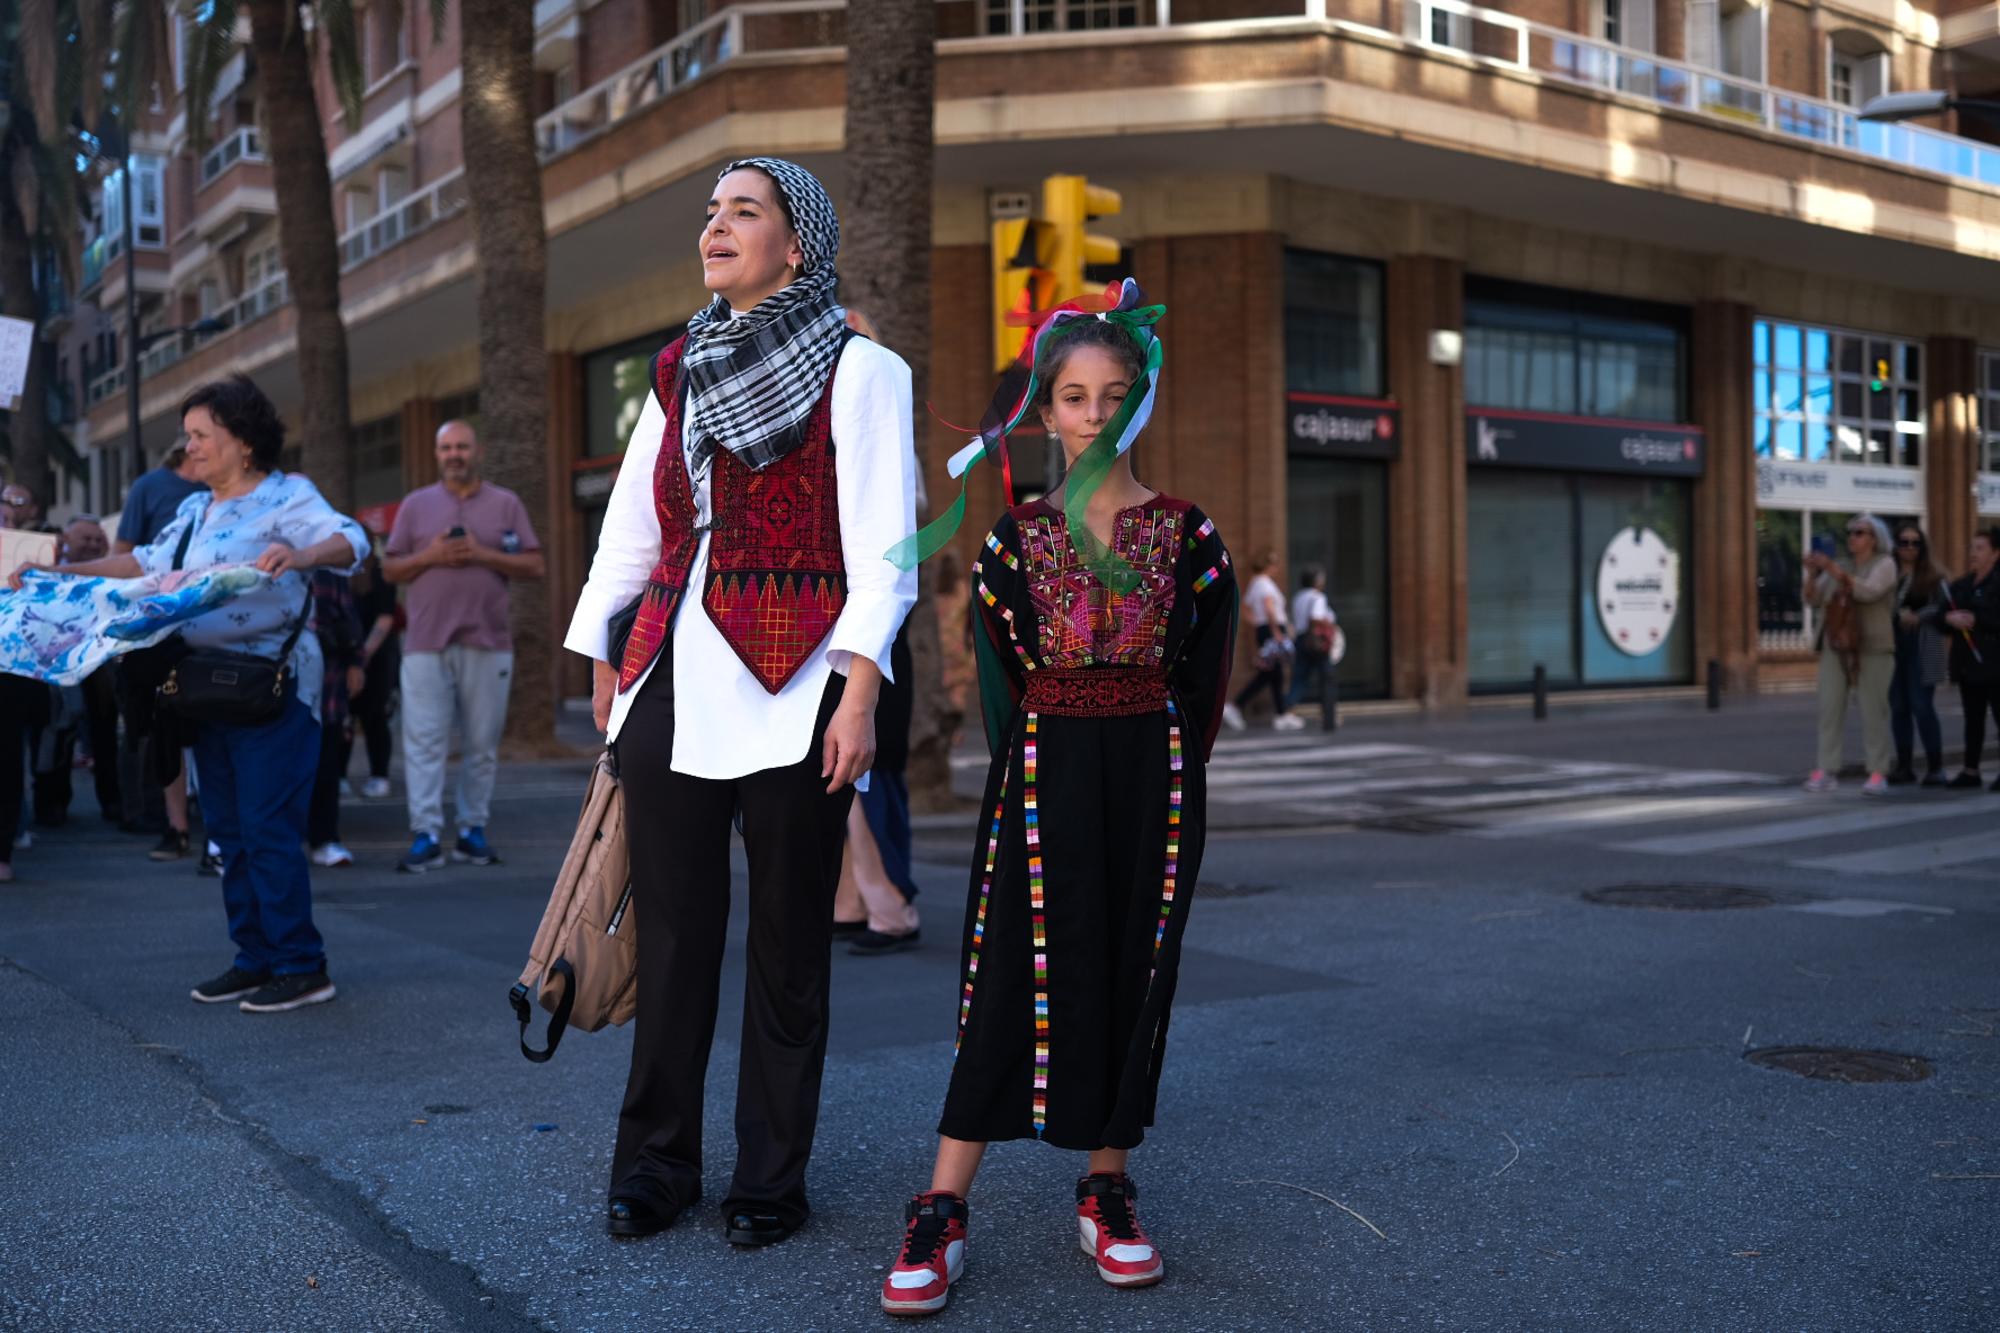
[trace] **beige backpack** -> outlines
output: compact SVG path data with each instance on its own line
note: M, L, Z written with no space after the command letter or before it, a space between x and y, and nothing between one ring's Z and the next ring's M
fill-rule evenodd
M528 962L509 997L520 1025L522 1054L536 1063L551 1058L568 1026L590 1031L628 1022L636 1012L636 922L632 907L629 858L624 829L624 803L612 756L607 752L598 758L575 834L533 942ZM531 993L550 1015L546 1049L537 1052L527 1044Z

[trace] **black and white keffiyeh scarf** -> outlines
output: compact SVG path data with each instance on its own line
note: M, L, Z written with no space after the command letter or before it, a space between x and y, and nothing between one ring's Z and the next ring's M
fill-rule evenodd
M690 319L681 363L688 382L691 432L690 475L698 486L708 477L716 447L726 447L751 469L762 469L803 443L807 417L824 391L844 341L845 313L835 300L839 223L831 201L820 182L806 169L783 159L756 157L729 162L718 177L748 166L771 176L799 236L803 260L797 279L738 319L719 295Z

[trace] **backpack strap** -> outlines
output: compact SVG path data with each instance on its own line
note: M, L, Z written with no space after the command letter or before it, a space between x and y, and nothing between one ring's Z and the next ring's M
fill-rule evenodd
M520 1025L520 1048L523 1055L532 1062L546 1063L554 1054L567 1027L576 992L576 983L573 971L567 959L558 958L549 968L549 975L561 975L567 984L548 1025L546 1047L538 1052L528 1045L527 1035L532 1013L526 983L518 983L509 991L509 999Z

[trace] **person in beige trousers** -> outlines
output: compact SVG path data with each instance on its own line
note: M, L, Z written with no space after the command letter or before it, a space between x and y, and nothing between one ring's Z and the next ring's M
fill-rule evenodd
M1834 789L1842 762L1845 721L1850 695L1859 695L1868 777L1863 794L1882 795L1888 792L1886 775L1893 765L1889 691L1894 672L1894 595L1897 585L1897 571L1886 523L1871 514L1852 517L1846 528L1847 558L1837 560L1817 551L1806 556L1805 598L1810 605L1823 608L1843 589L1852 596L1858 631L1858 667L1852 670L1821 634L1817 691L1819 713L1817 765L1804 784L1809 791Z

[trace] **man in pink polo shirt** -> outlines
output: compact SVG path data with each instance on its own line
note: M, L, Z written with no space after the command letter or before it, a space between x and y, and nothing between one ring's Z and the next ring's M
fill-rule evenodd
M510 687L513 655L509 623L508 581L545 577L545 561L527 512L516 493L480 478L481 447L469 423L453 420L440 427L435 443L441 481L411 493L401 503L384 552L383 574L391 582L406 585L406 629L400 680L406 779L413 843L398 869L417 874L443 865L443 786L454 719L461 731L461 769L456 795L457 837L451 860L485 866L498 860L485 835Z

